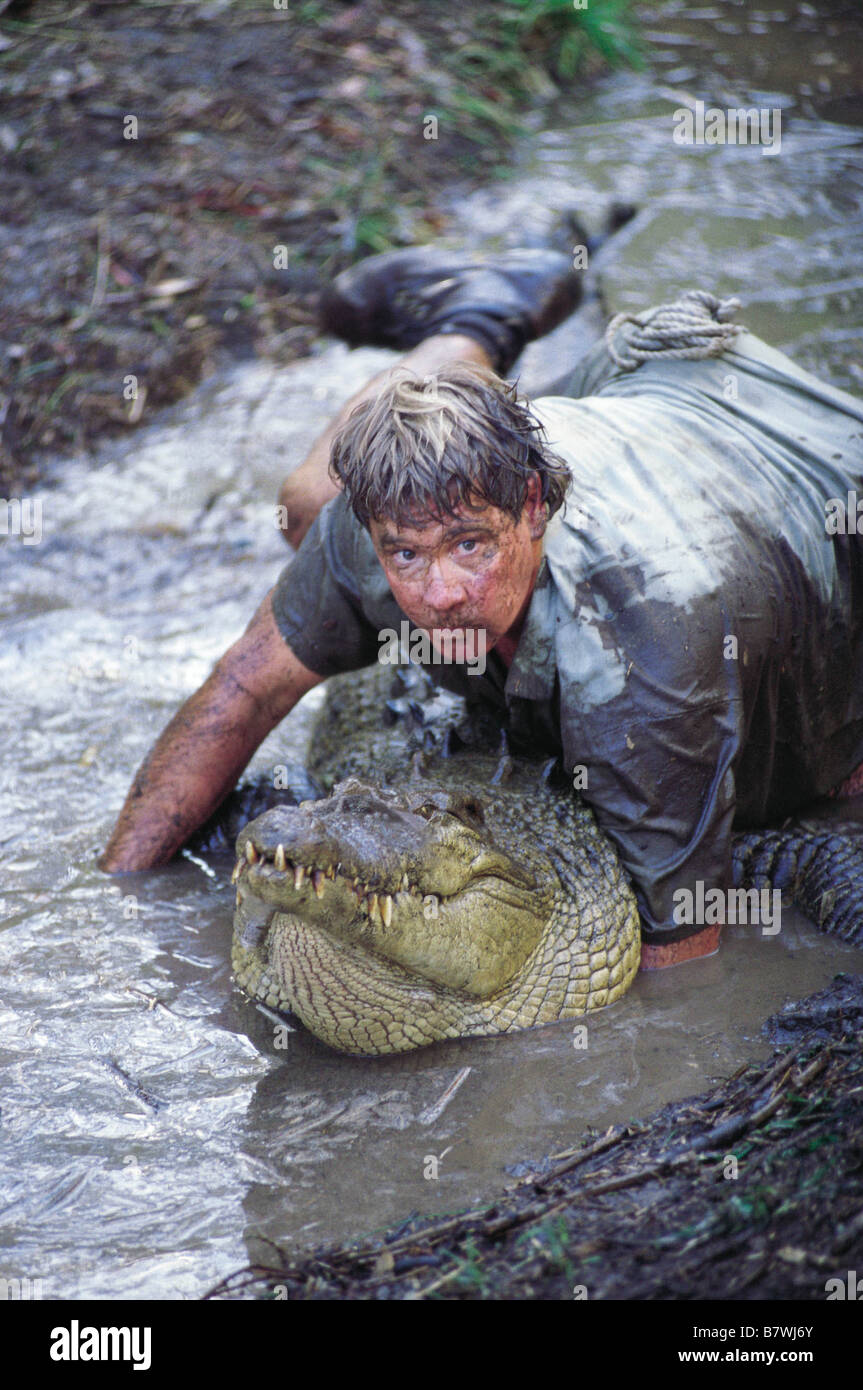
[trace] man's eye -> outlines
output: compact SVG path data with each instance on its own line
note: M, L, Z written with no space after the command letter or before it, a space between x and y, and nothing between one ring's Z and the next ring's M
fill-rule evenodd
M468 548L468 553L471 553L473 549L477 546L478 542L474 539L466 539L461 542L461 546Z
M416 556L414 551L407 549L403 549L396 552L396 558L403 563L409 562L411 560Z

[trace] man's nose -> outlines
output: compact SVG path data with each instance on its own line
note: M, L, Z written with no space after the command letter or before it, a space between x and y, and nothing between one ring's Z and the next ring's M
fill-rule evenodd
M434 561L429 569L424 594L427 604L440 612L446 612L464 603L467 593L464 581L452 567L439 561Z

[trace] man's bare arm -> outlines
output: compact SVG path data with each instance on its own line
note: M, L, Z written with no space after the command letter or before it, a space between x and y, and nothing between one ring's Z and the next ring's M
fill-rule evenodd
M107 873L141 870L166 863L224 799L264 738L308 690L324 679L299 662L280 634L273 615L269 593L241 638L224 654L203 686L185 702L164 731L137 773L99 866Z

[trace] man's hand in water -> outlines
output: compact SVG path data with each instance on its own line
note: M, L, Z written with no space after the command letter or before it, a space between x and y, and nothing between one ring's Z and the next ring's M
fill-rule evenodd
M241 638L222 657L203 686L180 708L138 771L99 865L107 874L145 869L166 863L224 799L264 738L308 690L324 678L301 664L277 630L269 593Z

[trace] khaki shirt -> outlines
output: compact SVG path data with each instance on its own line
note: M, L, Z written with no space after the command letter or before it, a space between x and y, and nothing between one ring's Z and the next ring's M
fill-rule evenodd
M617 372L601 344L578 366L567 397L543 397L531 403L552 447L573 469L566 509L552 518L544 539L544 559L511 667L490 651L484 676L454 665L432 667L442 685L498 709L518 750L559 754L605 832L614 840L638 893L645 939L667 941L690 933L673 919L674 890L729 886L731 827L775 824L833 788L863 760L863 554L850 492L860 496L863 531L863 404L811 377L751 334L742 334L731 352L704 362L651 361L631 373ZM381 633L403 621L368 536L341 496L324 508L278 581L272 601L276 621L289 646L305 665L324 676L375 662Z

